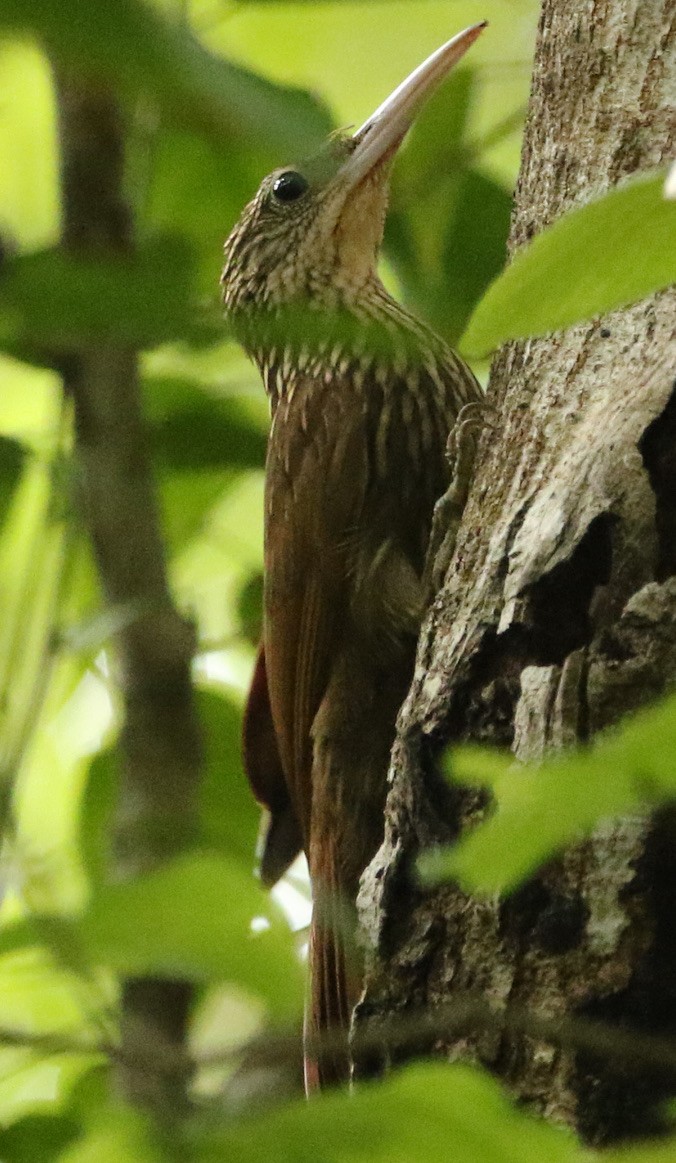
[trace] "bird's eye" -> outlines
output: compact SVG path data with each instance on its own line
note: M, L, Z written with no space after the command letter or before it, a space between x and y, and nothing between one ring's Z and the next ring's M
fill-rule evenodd
M303 175L295 171L287 171L279 176L275 181L272 188L275 198L279 201L285 203L291 202L300 198L309 189L309 183Z

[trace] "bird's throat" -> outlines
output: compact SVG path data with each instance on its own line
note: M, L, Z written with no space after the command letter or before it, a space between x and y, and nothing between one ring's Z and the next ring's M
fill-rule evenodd
M300 377L324 384L329 373L338 376L348 368L351 374L359 371L359 379L367 377L383 380L395 375L404 376L430 362L434 355L443 362L447 357L446 345L423 324L392 298L377 278L373 276L356 299L335 294L331 307L322 299L310 299L271 309L242 311L234 322L238 337L259 370L272 403L286 396L292 383Z

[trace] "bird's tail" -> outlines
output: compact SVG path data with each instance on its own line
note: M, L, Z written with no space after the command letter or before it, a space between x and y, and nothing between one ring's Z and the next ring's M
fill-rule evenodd
M353 904L345 899L335 887L329 889L322 877L322 889L316 894L310 938L309 960L310 966L310 992L305 1021L306 1046L305 1067L307 1092L347 1082L350 1076L350 1059L348 1041L351 1016L361 992L363 967L355 945L356 918Z

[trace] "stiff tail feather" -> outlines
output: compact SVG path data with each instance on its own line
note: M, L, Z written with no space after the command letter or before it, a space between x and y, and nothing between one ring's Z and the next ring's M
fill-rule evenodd
M352 1012L358 1000L362 983L362 965L354 941L356 922L353 906L335 890L328 892L324 890L315 902L310 938L309 958L310 968L310 992L305 1021L306 1050L305 1063L306 1091L310 1093L318 1089L347 1082L350 1076L349 1032Z

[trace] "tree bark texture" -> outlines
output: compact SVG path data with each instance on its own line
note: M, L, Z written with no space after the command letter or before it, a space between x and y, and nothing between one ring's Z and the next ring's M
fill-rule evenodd
M552 862L508 900L470 899L452 884L430 893L416 888L410 864L422 847L451 840L481 817L486 801L480 792L446 787L437 774L439 751L448 743L466 739L512 748L518 758L535 760L549 750L580 742L665 690L676 676L676 295L668 291L632 307L542 339L509 344L496 356L488 394L497 416L480 446L475 478L448 575L423 629L412 688L401 713L391 772L384 845L363 879L359 906L373 961L356 1026L474 994L499 1008L510 1006L553 1019L594 1019L646 1033L676 1034L676 829L673 813L606 822L586 841ZM637 172L662 165L674 154L675 0L543 0L526 132L510 244L512 251L561 215ZM675 1075L544 1041L530 1033L484 1023L483 1030L436 1038L435 1049L449 1056L481 1060L535 1110L574 1126L588 1142L599 1143L653 1131L659 1122L656 1103L676 1090Z

